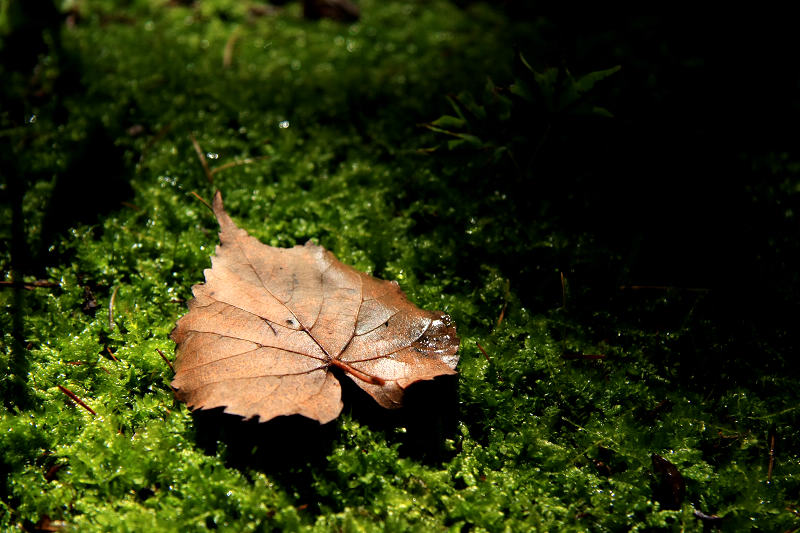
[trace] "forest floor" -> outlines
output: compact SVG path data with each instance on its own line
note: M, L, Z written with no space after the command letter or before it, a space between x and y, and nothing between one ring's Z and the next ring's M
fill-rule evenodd
M800 377L798 367L798 217L800 213L800 162L783 143L777 126L797 120L796 75L761 57L738 79L727 62L746 60L735 47L725 54L701 47L707 27L648 19L582 21L534 18L517 4L361 1L359 21L306 20L297 2L281 7L240 0L156 1L77 1L32 13L9 0L0 3L0 53L2 57L0 285L0 528L46 531L188 531L215 528L232 531L605 531L798 530L800 523ZM194 415L172 395L172 331L218 242L216 220L192 193L209 200L218 188L234 221L264 243L285 247L314 240L352 267L398 283L414 304L451 314L461 339L459 376L413 386L402 410L386 411L354 386L343 382L344 412L328 425L290 416L261 424L214 412Z

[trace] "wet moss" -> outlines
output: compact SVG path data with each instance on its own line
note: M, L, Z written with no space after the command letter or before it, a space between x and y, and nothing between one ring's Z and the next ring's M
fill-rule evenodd
M274 12L256 3L220 0L193 3L132 1L121 11L113 1L64 4L65 22L39 63L38 94L19 103L20 117L3 114L3 134L16 147L2 161L21 178L22 235L3 225L3 241L22 239L29 251L22 262L4 245L0 263L20 281L50 280L55 286L0 288L1 313L0 526L31 528L46 516L78 531L198 529L360 531L703 530L694 510L721 515L725 529L787 530L796 527L800 474L796 373L790 363L791 340L782 322L769 334L754 322L732 322L725 294L678 289L616 290L626 250L566 221L563 211L519 197L527 193L509 163L467 150L426 152L437 136L418 126L450 111L447 94L482 94L488 76L500 86L513 82L514 37L540 27L483 5L362 1L362 20L352 25L303 21L297 4ZM287 421L258 426L194 417L171 396L171 371L158 352L174 353L168 336L217 244L215 221L190 191L207 197L221 188L230 213L255 236L273 246L290 246L313 238L354 267L398 282L414 303L452 314L462 340L458 385L423 391L406 413L381 412L356 390L345 389L346 412L323 431ZM797 165L774 155L753 164L782 177L781 184L752 188L754 203L796 202ZM676 511L659 500L651 454L657 453L675 465L685 480L687 494ZM193 149L193 135L215 174L210 185ZM96 412L94 416L59 389L67 388ZM14 201L2 202L2 220L14 217ZM736 356L745 346L763 355L758 359ZM782 229L780 246L790 250L789 229ZM778 457L768 474L771 437ZM97 300L97 311L86 311L88 293ZM104 201L84 192L89 189L107 192Z

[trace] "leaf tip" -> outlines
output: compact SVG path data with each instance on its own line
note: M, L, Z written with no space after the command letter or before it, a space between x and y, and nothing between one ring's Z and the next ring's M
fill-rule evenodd
M216 214L219 211L224 211L224 207L222 197L221 190L217 189L214 195L213 200L213 209Z
M216 189L213 200L212 207L215 215L220 226L223 230L227 227L235 225L232 220L226 212L224 206L221 191Z

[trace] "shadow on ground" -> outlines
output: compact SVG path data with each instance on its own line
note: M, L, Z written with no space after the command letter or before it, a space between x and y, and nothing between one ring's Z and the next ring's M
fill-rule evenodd
M335 423L321 424L301 416L284 416L262 423L257 420L244 420L240 417L226 414L220 409L193 412L197 444L208 454L221 453L227 465L245 471L253 469L279 477L289 475L295 487L311 481L311 471L324 468L326 460L341 432ZM446 376L412 385L406 392L405 407L395 410L384 409L348 379L340 375L345 412L374 431L383 431L387 440L397 439L402 456L428 463L436 463L447 459L453 452L446 440L454 437L457 424L457 377ZM394 432L398 428L405 428L403 433Z

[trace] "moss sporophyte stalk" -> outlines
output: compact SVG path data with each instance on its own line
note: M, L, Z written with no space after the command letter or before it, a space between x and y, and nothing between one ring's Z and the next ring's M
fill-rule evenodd
M42 3L34 12L26 1L0 0L1 135L0 260L0 325L0 527L10 530L139 531L611 531L795 530L800 506L800 430L793 327L769 302L686 280L665 278L664 261L642 267L650 243L625 216L649 173L637 167L637 181L613 181L638 136L623 134L651 109L683 94L665 85L675 71L691 72L694 54L650 18L599 27L531 16L521 4L360 1L358 21L307 20L300 2L278 5L234 0ZM451 316L461 338L457 375L408 385L401 410L382 408L339 366L342 413L327 424L297 416L279 416L264 424L215 411L192 413L173 397L175 344L169 338L218 246L218 223L196 196L212 199L215 189L224 191L226 211L259 242L284 249L311 241L360 273L397 282L410 303ZM769 177L747 189L747 213L777 204L795 209L798 165L790 156L747 156L749 168ZM797 242L784 211L768 232L776 246L747 247L741 257L775 257L774 270L759 282L780 281L785 301L796 300L796 276L781 269Z

